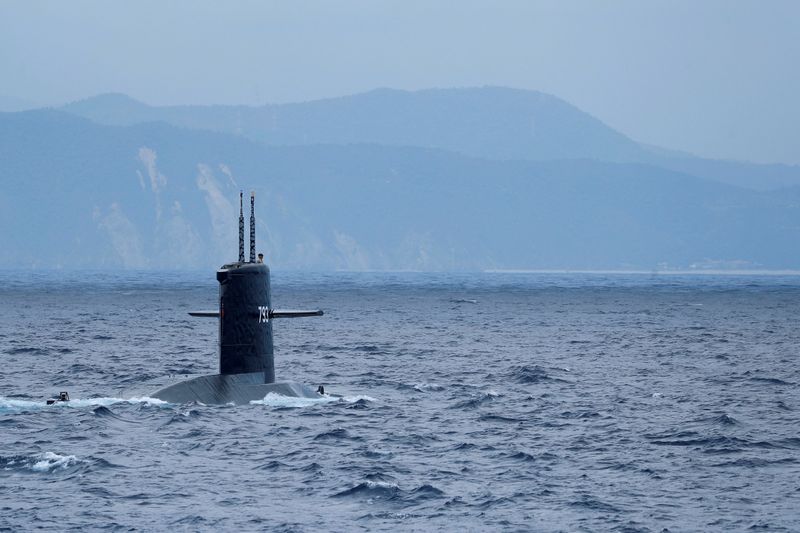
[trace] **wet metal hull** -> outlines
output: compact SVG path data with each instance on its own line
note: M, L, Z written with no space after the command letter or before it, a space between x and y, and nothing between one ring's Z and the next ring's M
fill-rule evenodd
M303 384L294 382L286 382L264 383L264 374L260 372L237 374L220 374L200 376L165 387L149 396L171 403L199 402L208 405L234 404L239 405L263 399L267 394L272 393L287 397L318 398L322 397L313 389Z

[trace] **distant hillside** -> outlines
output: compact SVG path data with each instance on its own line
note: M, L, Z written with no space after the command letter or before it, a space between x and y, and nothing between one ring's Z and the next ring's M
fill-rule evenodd
M182 127L227 133L274 145L350 144L361 143L443 149L483 158L535 160L586 159L614 162L644 163L725 183L761 190L800 185L800 166L764 165L727 161L715 161L643 146L607 126L597 119L556 97L539 92L493 87L478 88L424 90L413 92L385 89L349 96L301 103L255 107L239 106L180 106L152 107L120 94L107 94L66 105L62 110L108 125L130 125L159 121Z
M588 160L536 161L500 161L474 158L443 150L363 144L337 145L269 146L235 135L178 128L162 123L107 127L60 111L0 113L0 267L50 267L213 268L236 256L238 189L257 190L259 245L275 268L340 269L413 269L418 270L512 268L644 268L705 266L751 268L800 268L800 188L773 193L749 191L647 165L606 163Z
M191 106L151 107L119 94L104 95L67 105L63 110L106 124L127 125L158 120L185 127L232 133L272 144L284 145L373 143L397 146L418 146L444 149L482 157L508 159L566 159L585 158L627 161L641 157L643 152L639 145L571 105L553 96L539 92L488 87L475 89L447 89L410 92L386 89L350 96L301 103L256 107L234 106Z

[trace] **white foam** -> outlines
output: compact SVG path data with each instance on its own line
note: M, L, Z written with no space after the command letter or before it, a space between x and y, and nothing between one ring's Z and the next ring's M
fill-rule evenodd
M367 395L355 395L357 396L342 397L338 400L348 403L355 403L361 400L371 402L377 402L377 399L374 398Z
M145 397L135 397L126 399L113 397L89 398L87 399L75 398L67 402L57 402L51 405L47 405L45 401L40 401L20 400L7 398L0 396L0 413L7 412L18 412L36 410L46 408L80 408L106 406L123 403L132 404L144 404L150 406L165 406L170 404L157 398Z
M28 410L44 406L44 402L36 402L24 400L19 400L0 397L0 413L7 412L15 412Z
M69 407L88 407L109 406L122 403L133 404L144 404L150 406L160 406L169 405L169 403L159 399L144 396L146 397L135 397L126 399L113 397L106 397L83 399L73 399L68 402L58 402L53 405Z
M335 402L337 398L325 395L318 398L291 397L282 395L276 393L270 392L263 399L249 401L253 405L264 405L274 407L303 407L322 403Z
M431 383L423 382L421 383L415 384L413 388L418 391L422 392L433 391L439 391L444 390L444 386L436 383Z
M372 402L377 401L373 398L365 395L360 395L348 397L339 397L327 395L323 395L318 398L314 398L292 397L270 392L261 400L254 400L249 403L253 405L264 405L274 407L304 407L321 404L341 402L354 403L360 400L368 401Z
M73 455L64 456L51 452L45 452L34 457L37 461L30 466L30 469L36 472L46 472L58 468L64 469L77 463L78 461L77 457Z
M367 480L365 483L366 486L371 489L377 488L390 489L399 489L399 485L393 482L388 482Z

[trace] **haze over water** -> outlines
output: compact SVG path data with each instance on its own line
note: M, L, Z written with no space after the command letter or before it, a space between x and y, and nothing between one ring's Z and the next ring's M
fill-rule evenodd
M317 386L345 397L310 401L273 397L249 406L170 405L120 392L145 388L147 380L164 374L216 372L216 326L213 320L192 319L187 310L215 308L218 289L211 273L61 273L2 271L0 275L0 345L4 367L0 384L0 528L121 529L369 530L718 531L741 530L796 531L800 526L800 452L797 350L800 277L510 274L272 274L275 307L322 307L324 318L276 322L276 375ZM74 400L69 405L43 406L45 397L67 389Z

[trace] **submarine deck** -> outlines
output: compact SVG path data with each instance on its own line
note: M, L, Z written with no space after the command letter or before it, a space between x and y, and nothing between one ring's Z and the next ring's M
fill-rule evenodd
M137 387L142 396L148 396L172 403L185 403L194 401L208 405L234 404L239 405L263 399L267 394L272 393L288 397L317 398L322 396L306 384L294 382L286 382L264 383L264 375L260 372L253 373L200 375L195 376L179 375L167 376L149 384L146 390L142 387ZM124 394L130 394L129 390Z

